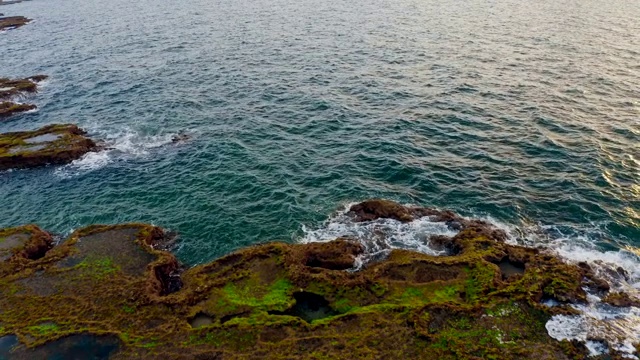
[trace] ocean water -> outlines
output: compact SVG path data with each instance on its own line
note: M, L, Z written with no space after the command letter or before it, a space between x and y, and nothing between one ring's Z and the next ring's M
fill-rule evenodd
M513 233L515 242L555 245L569 255L623 259L634 269L640 245L640 8L635 0L529 1L500 0L392 1L225 0L163 1L34 0L0 8L7 15L23 15L36 20L21 29L0 33L0 76L21 77L42 73L50 75L38 94L23 100L38 104L38 110L0 122L0 131L31 129L51 123L75 122L114 149L89 155L67 166L0 173L0 227L31 223L61 234L93 223L148 222L180 232L182 238L177 254L187 264L203 263L243 246L273 240L300 241L337 235L332 221L346 204L374 197L451 209L466 216L490 219ZM183 132L191 139L174 145L171 137Z
M361 239L370 249L364 262L396 247L438 254L423 242L430 234L452 234L450 229L425 219L406 225L387 220L364 224L351 223L343 212L351 203L374 197L453 210L465 216L487 219L508 232L512 243L546 247L570 261L588 261L616 288L640 297L640 7L636 0L543 0L526 2L510 0L377 0L369 1L247 0L139 1L35 0L1 7L5 15L23 15L36 20L21 29L0 33L0 76L23 77L41 73L50 75L38 94L21 100L36 103L39 109L0 122L0 132L31 129L52 123L75 122L109 145L111 150L90 154L66 166L0 172L0 227L34 223L64 236L79 227L95 223L148 222L180 232L179 259L190 265L206 262L243 246L274 240L294 242L325 241L344 234ZM610 347L631 353L640 336L640 308L613 309L592 293L589 304L576 305L583 315L554 317L546 326L551 337L585 340L594 353L607 351L603 344L588 339L606 339ZM180 133L190 138L175 145L170 139ZM618 265L627 272L627 279L615 278Z

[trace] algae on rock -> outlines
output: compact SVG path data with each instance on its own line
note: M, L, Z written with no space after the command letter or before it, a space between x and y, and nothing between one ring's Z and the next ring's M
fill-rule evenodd
M14 16L10 17L0 17L0 31L18 28L25 25L31 21L32 20L22 16Z
M309 244L269 243L242 249L212 262L184 270L171 253L160 250L169 239L160 228L143 224L89 227L75 231L67 240L38 257L5 265L0 283L0 338L15 335L21 344L7 354L18 358L45 351L47 345L82 335L105 344L105 358L185 358L243 359L247 358L368 359L388 358L453 359L585 359L588 353L583 343L553 340L545 330L545 322L554 314L572 312L567 306L547 307L540 300L552 298L561 303L585 301L585 288L597 286L596 278L589 268L571 265L538 250L505 244L500 231L483 222L462 219L448 212L438 214L434 209L429 216L438 216L460 229L458 235L438 241L454 250L450 256L433 256L405 250L392 250L387 258L352 271L355 260L365 250L361 244L345 239ZM398 221L411 221L417 210L406 209ZM352 215L371 213L363 207ZM10 229L6 234L28 233ZM39 229L28 234L42 234Z
M15 168L28 168L42 166L49 164L65 164L81 157L88 152L100 150L95 142L85 136L85 131L72 124L53 124L31 131L0 133L0 170Z
M21 79L16 79L0 78L0 118L35 109L37 107L32 104L24 104L11 101L12 98L23 95L37 92L38 87L37 83L49 78L45 75L37 75L29 78ZM3 20L0 18L0 28L1 30Z

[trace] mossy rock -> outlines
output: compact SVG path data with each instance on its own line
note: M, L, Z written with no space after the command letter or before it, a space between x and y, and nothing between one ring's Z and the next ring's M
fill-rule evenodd
M0 118L7 117L19 113L31 110L36 109L36 106L32 104L17 103L9 100L17 96L38 92L38 87L37 83L49 78L45 75L36 75L29 78L21 79L16 79L0 78ZM0 30L1 28L2 21L0 18Z
M52 236L35 225L27 225L18 227L3 229L0 230L0 275L17 271L23 266L31 261L41 258L53 245L53 241Z
M36 106L32 104L20 104L8 101L0 102L0 118L10 116L18 113L25 112L31 110L36 109Z
M559 310L542 305L539 300L549 297L565 303L585 300L584 287L589 287L593 276L589 269L564 263L560 259L537 250L510 245L489 235L494 233L484 222L461 222L461 232L440 242L457 250L454 255L437 257L405 250L393 250L388 257L356 271L350 268L365 249L359 244L344 238L324 243L302 244L270 243L245 248L207 264L183 270L172 254L162 250L170 240L160 228L142 224L89 227L75 231L69 238L40 257L15 268L0 279L0 338L20 343L6 356L17 358L57 354L65 341L78 344L82 338L105 350L102 358L125 359L133 358L308 359L414 359L586 359L588 351L582 344L555 340L546 333L545 324Z
M5 30L18 28L25 25L31 21L32 20L22 16L14 16L12 17L0 17L0 31Z
M85 136L86 132L72 124L52 124L33 131L13 132L0 134L0 170L15 168L29 168L53 164L66 164L81 157L88 152L100 150L97 144L91 139Z
M35 93L38 89L38 83L48 78L48 76L44 75L36 75L31 77L22 79L18 79L0 78L0 99L8 99L18 95L22 95L30 93ZM0 23L3 21L0 17Z

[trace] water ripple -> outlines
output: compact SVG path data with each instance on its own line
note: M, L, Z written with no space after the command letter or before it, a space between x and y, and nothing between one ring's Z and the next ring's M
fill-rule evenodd
M318 225L341 204L376 196L455 209L462 214L487 216L518 226L531 223L572 228L576 234L591 228L593 243L640 247L640 68L637 63L640 46L640 8L631 0L557 2L549 0L524 3L513 0L486 1L352 1L340 3L285 0L160 2L156 0L95 2L68 0L56 2L25 2L5 7L9 15L18 14L38 19L26 27L0 35L2 76L52 75L41 93L30 98L40 110L0 123L0 131L20 130L55 122L76 122L114 147L108 152L90 155L66 167L0 173L1 226L35 222L60 233L95 222L146 221L181 231L183 244L178 255L189 264L206 261L241 246L276 239L297 239L306 227ZM190 141L174 146L169 139L181 131L193 136Z

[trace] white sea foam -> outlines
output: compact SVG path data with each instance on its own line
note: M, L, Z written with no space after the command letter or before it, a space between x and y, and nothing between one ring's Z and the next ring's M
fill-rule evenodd
M577 340L585 342L588 348L593 356L606 352L606 344L612 348L623 353L629 358L638 359L632 354L636 351L632 345L640 340L640 309L633 307L619 308L602 303L598 300L584 305L571 305L580 311L581 315L555 315L546 323L546 328L550 336L559 340Z
M128 128L115 132L99 132L93 137L102 140L106 149L98 152L91 152L86 154L81 158L76 160L69 164L56 169L56 175L66 178L98 169L119 160L128 160L145 157L152 154L153 150L168 144L172 143L172 138L177 134L149 135L143 135L138 132Z
M602 251L595 243L597 239L602 239L602 231L597 227L572 231L569 227L543 225L513 226L485 216L481 218L509 234L508 243L526 246L543 248L573 263L584 262L588 263L599 277L607 281L613 291L623 291L635 298L640 298L640 259L635 249L622 249L614 251ZM369 222L355 222L346 214L352 204L348 204L345 208L333 215L318 227L312 229L303 225L303 233L300 243L329 241L339 237L349 237L360 241L365 247L366 251L356 264L356 269L360 268L362 264L385 255L393 248L408 249L434 255L444 255L444 253L429 246L429 237L435 235L455 236L456 232L449 229L445 224L432 221L427 217L408 223L387 219L381 219ZM570 316L560 315L552 317L546 326L550 336L556 339L575 339L584 342L592 355L606 353L609 348L620 351L630 358L635 358L633 344L640 342L640 309L633 307L619 308L602 303L600 298L594 294L589 294L589 303L585 305L574 305L582 314ZM546 305L553 306L559 304L547 300Z
M38 91L40 91L44 88L49 86L47 85L50 85L50 78L46 78L46 79L36 82L38 87Z
M603 234L597 225L589 229L579 229L573 230L564 226L544 225L532 225L521 227L505 224L490 218L484 218L509 234L508 241L513 244L545 248L571 263L587 262L595 272L597 276L607 281L612 291L623 291L633 298L640 299L640 259L633 248L605 251L596 245L596 241L603 239ZM640 342L640 309L635 307L614 307L601 302L601 298L595 294L588 294L588 305L572 305L582 314L573 316L561 315L554 316L546 325L549 336L559 340L566 339L583 341L593 356L608 352L607 346L622 353L628 358L637 359L633 344Z
M318 229L310 229L303 225L304 236L299 240L304 243L330 241L339 237L345 237L357 240L365 246L365 253L358 260L357 266L366 262L386 255L392 249L397 248L408 249L432 255L443 255L444 251L435 249L429 245L429 238L434 235L454 236L457 232L449 229L444 223L432 221L426 217L407 223L403 223L392 219L380 219L368 222L355 222L346 214L352 204L348 204L344 209L328 219Z

